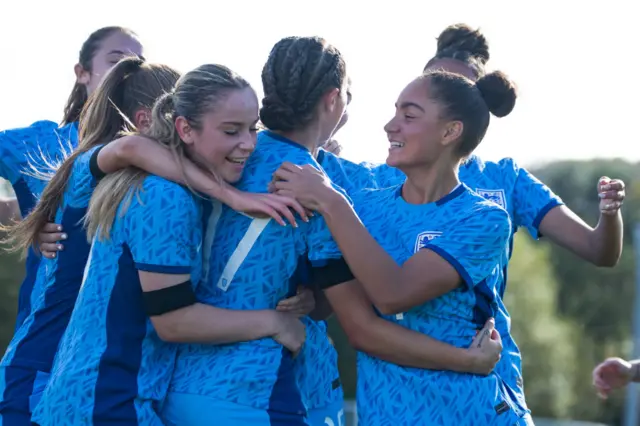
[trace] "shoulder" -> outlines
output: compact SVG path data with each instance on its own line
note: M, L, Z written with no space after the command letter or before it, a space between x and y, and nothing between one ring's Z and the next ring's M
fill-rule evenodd
M465 191L459 200L459 205L456 206L458 213L455 217L457 223L464 223L474 225L488 224L488 223L509 229L510 225L510 218L508 213L504 208L480 195L465 186Z
M367 218L373 215L377 215L384 214L388 210L390 205L392 205L394 200L401 188L401 185L381 189L369 189L365 188L355 192L351 196L354 208L361 218Z
M138 197L140 202L138 204L143 205L148 209L153 209L158 215L188 215L189 212L199 210L199 203L196 199L197 196L188 188L179 184L154 175L144 177Z

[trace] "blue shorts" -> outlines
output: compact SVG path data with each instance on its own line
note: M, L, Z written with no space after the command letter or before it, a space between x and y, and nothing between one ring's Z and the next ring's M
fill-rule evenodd
M327 407L313 409L308 411L308 421L311 426L345 426L344 411L344 403L342 399L340 399Z
M32 426L31 414L38 402L48 381L49 374L44 372L27 368L6 366L0 368L0 425L23 426Z
M166 426L214 426L223 425L246 426L310 426L304 417L288 413L276 413L212 398L205 396L171 392L167 396L162 406L162 418Z

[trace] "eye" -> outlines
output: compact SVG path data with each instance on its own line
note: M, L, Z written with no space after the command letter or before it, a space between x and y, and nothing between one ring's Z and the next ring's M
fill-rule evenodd
M224 133L230 136L233 136L238 134L238 131L234 130L226 130L228 131L224 131Z
M415 117L407 114L404 115L405 119L410 120L415 119Z
M255 127L252 127L249 129L251 133L254 133L258 132L259 128L258 130L258 127L254 126Z

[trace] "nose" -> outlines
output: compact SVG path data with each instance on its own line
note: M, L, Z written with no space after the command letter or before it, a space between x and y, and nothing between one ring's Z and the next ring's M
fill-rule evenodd
M396 123L395 117L394 116L384 127L384 131L389 134L397 133L398 129L398 127Z
M252 152L255 148L257 141L257 135L256 133L248 132L242 139L240 142L239 148L245 151Z

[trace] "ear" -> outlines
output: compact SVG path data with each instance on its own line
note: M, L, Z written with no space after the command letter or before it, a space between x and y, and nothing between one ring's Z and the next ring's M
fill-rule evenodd
M446 146L450 145L458 140L462 135L464 127L462 121L451 121L446 124L443 131L442 138L442 145Z
M78 63L74 67L74 72L76 76L76 82L79 84L85 85L89 84L91 76L89 71L85 70L82 66L82 65Z
M337 88L333 88L326 92L322 99L326 110L332 112L337 106L338 101L340 96L340 90Z
M151 124L151 113L149 109L145 108L141 108L136 111L134 118L134 124L139 131L144 132L148 130Z
M191 144L195 143L195 131L190 125L185 117L180 116L175 119L175 128L179 136L183 142L187 144Z

